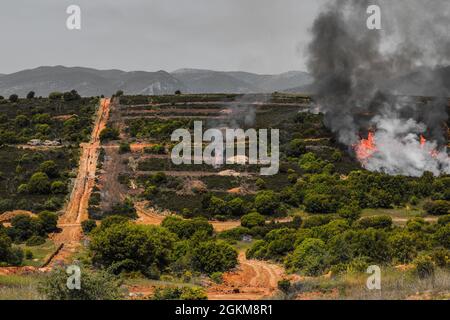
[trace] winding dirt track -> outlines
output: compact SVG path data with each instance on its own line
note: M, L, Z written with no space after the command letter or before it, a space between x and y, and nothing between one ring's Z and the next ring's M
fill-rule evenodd
M148 206L148 202L145 201L141 202L135 203L135 206L138 217L137 223L147 225L160 225L165 218L170 215L170 212L161 213L153 208ZM240 220L234 221L209 221L212 226L216 232L219 232L231 229L240 226Z
M270 297L274 295L277 290L278 281L286 277L284 270L281 266L264 261L252 260L247 260L244 252L240 252L238 259L239 265L235 271L228 272L223 275L223 283L211 286L207 291L209 300L256 300Z
M64 214L59 218L58 225L62 232L52 235L56 245L64 244L61 249L52 259L50 265L60 262L66 261L79 247L82 236L81 227L81 222L89 218L87 210L90 195L95 184L95 176L100 144L100 132L105 128L109 114L110 99L102 99L99 107L90 142L81 145L82 150L79 165L78 172L70 198Z
M244 252L240 252L238 258L239 265L235 270L225 273L223 277L223 284L210 286L207 291L209 300L257 300L270 297L277 291L278 281L284 278L288 278L285 273L284 268L280 266L266 261L252 260L247 260ZM160 225L168 214L162 214L150 207L147 207L148 202L138 202L135 206L138 216L137 223L147 225ZM211 223L216 231L218 232L234 228L240 225L239 221L215 221ZM152 292L149 288L142 288L138 291L143 294L145 290Z

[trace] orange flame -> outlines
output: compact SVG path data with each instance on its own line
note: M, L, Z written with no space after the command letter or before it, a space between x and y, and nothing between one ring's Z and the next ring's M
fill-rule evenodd
M420 137L420 143L422 148L424 147L427 141L425 137L422 134ZM438 155L438 151L435 149L434 149L430 151L430 155L434 158L436 158Z
M373 131L368 133L368 138L366 139L361 139L359 143L354 146L356 147L354 147L358 160L363 162L372 156L377 150L374 139L374 135Z

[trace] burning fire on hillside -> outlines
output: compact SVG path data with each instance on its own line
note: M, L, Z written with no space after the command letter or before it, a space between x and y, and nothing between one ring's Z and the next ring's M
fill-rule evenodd
M408 168L409 175L417 176L426 171L430 171L436 175L442 173L450 173L450 159L445 148L438 149L436 142L429 142L423 134L418 134L407 132L403 137L392 139L387 131L369 131L366 139L362 138L352 146L356 157L363 167L370 170L377 171L381 171L392 174L396 174L402 172L403 168Z
M311 28L313 39L308 48L308 69L314 77L316 92L315 99L319 111L323 113L325 125L334 133L342 144L346 145L367 170L396 175L419 176L428 171L435 175L450 174L450 160L446 149L447 141L448 100L450 89L448 76L439 70L450 65L448 50L450 46L450 34L442 30L448 30L448 2L444 0L427 1L419 0L408 0L409 11L405 13L403 1L389 2L390 13L384 12L383 23L387 28L377 31L365 28L366 8L374 1L364 0L333 1L329 0ZM438 12L444 19L435 19L432 24L426 17ZM426 79L418 84L405 79ZM428 37L417 37L425 31Z

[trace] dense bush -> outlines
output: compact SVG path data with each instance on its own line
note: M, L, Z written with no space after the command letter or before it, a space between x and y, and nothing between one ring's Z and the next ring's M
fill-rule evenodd
M287 257L285 263L287 268L292 271L298 271L308 276L316 276L320 275L325 271L328 266L329 262L328 254L325 243L319 239L308 238L303 241L294 251L294 252Z
M46 299L53 300L118 300L124 296L120 287L121 282L112 275L104 271L92 271L85 268L81 268L80 273L80 289L69 289L67 284L68 282L68 275L65 268L56 268L42 280L39 286L39 291L44 295Z
M33 174L30 179L27 185L27 189L30 193L43 194L48 194L50 191L51 186L49 178L46 173L40 172L36 172L38 173Z
M104 142L111 140L115 140L119 139L119 130L114 128L112 128L106 127L108 128L104 128L100 133L100 139L103 143Z
M256 211L264 215L272 215L284 213L284 212L280 206L280 200L279 195L272 191L268 191L264 190L265 191L259 191L255 197L254 203Z
M119 215L127 217L132 219L136 219L138 216L132 200L128 198L126 198L122 203L118 203L112 206L112 209L108 212L106 212L106 215Z
M45 233L51 233L57 231L57 226L58 218L57 214L49 211L43 211L39 213L38 218L41 230Z
M146 226L139 226L131 223L121 216L110 216L102 221L102 224L91 232L91 240L90 250L94 264L102 266L115 273L138 271L151 278L159 278L160 274L168 270L177 273L182 273L189 269L206 273L223 272L233 268L237 263L237 253L230 245L221 241L215 241L211 238L212 228L205 220L197 219L190 221L172 217L168 217L164 222L164 227Z
M9 101L13 103L17 102L19 98L17 94L13 94L9 96Z
M418 277L423 279L434 276L435 270L435 265L432 259L429 255L423 254L419 256L413 261L414 269L415 273L419 276Z
M5 229L1 224L0 227L0 265L21 265L23 257L23 252L19 249L14 249L12 246L12 242Z
M181 239L188 239L192 237L196 232L204 232L208 235L211 236L213 232L213 228L211 224L209 224L207 220L203 218L195 218L191 220L187 220L173 216L172 217L168 217L163 220L162 225L171 232L175 234Z
M29 246L37 246L41 245L45 243L45 239L43 237L35 235L33 235L26 241L26 245Z
M384 215L380 215L378 216L364 217L357 221L356 225L357 227L365 229L370 228L378 228L376 229L390 228L392 225L392 219L390 216Z
M96 228L96 222L93 220L90 219L83 221L81 224L82 229L84 234L88 234Z
M264 226L265 224L265 217L262 215L256 212L252 212L248 214L241 217L241 223L242 227L249 228L253 228L257 226Z
M176 239L174 235L163 228L157 227L147 227L135 225L128 223L116 223L107 228L101 228L92 232L92 240L90 246L90 250L94 253L93 258L94 263L108 268L115 273L119 273L123 271L140 271L146 275L152 275L152 267L162 271L169 265L171 250Z
M435 201L431 201L427 202L424 206L425 211L430 214L435 215L446 215L450 213L450 201L441 200L437 200Z
M201 242L198 246L194 248L193 255L193 260L198 269L203 272L210 274L217 272L223 272L229 270L237 265L237 253L231 246L224 242L220 241L217 242L210 241L206 242Z

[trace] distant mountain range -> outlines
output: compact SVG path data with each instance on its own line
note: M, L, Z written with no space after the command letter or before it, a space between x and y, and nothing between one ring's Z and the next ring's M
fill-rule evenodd
M35 91L37 96L46 96L50 93L56 91L64 92L74 89L84 96L110 95L118 90L122 90L127 94L171 94L178 90L187 93L265 93L277 91L283 91L294 87L307 85L312 83L312 78L307 72L293 71L276 75L262 75L244 72L226 72L192 69L182 69L169 73L165 71L149 72L140 71L128 72L117 70L98 70L90 68L55 66L53 67L41 67L6 75L0 75L0 95L7 96L14 93L24 97L29 91Z
M98 70L90 68L55 66L53 67L41 67L6 75L0 73L0 95L8 96L14 93L22 97L30 91L35 91L37 96L46 96L50 93L56 91L64 92L74 89L84 96L110 95L118 90L122 90L127 94L141 94L145 95L160 94L171 94L178 90L187 93L268 93L276 91L313 94L317 92L312 77L307 72L293 71L275 75L263 75L245 72L228 72L194 69L182 69L169 73L165 71L149 72L139 71L127 72L119 70ZM424 95L450 95L450 67L441 67L436 69L422 68L396 79L386 80L385 89L397 94Z

